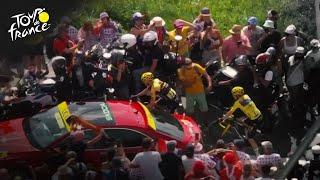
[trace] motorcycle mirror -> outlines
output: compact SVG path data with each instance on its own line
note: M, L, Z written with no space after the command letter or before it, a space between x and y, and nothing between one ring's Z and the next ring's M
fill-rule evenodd
M182 40L182 36L178 35L176 35L175 38L176 41L181 41Z

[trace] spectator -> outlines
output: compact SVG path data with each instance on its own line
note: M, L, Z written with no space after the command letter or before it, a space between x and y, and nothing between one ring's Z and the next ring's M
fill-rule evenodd
M313 115L319 115L320 107L320 94L317 92L320 92L320 82L318 77L320 76L320 45L319 40L313 39L310 43L311 49L307 54L305 60L305 80L307 84L308 82L309 88L308 92L309 102L309 106L311 107Z
M195 102L199 105L200 111L204 113L208 111L208 107L205 95L205 91L204 86L202 80L202 76L206 78L208 85L209 86L205 89L209 92L211 90L212 86L211 78L210 77L207 73L205 69L200 66L199 64L193 63L191 59L187 58L186 57L184 64L181 68L178 69L178 77L181 82L184 93L185 91L186 97L186 111L189 115L194 113L194 104Z
M239 159L242 163L242 164L246 164L244 163L247 162L251 160L250 156L246 153L245 154L244 147L245 149L245 144L244 140L240 139L235 139L233 144L235 145L233 146L232 150L235 150Z
M100 13L100 21L99 21L94 29L95 34L99 37L99 41L101 44L101 45L105 47L105 46L114 42L117 38L118 28L116 23L110 19L110 18L108 14L109 13L104 12Z
M112 168L110 172L106 174L104 179L107 180L129 180L128 172L124 171L121 167L122 167L121 159L117 158L113 158L112 161Z
M319 173L320 169L320 146L318 145L316 145L312 147L312 152L314 157L313 160L310 161L310 165L308 171L308 180L319 179L320 177Z
M240 180L242 176L243 172L243 168L241 162L238 160L237 159L236 155L232 152L228 152L223 156L223 160L225 164L225 168L220 171L220 179L223 180L228 180L232 179L236 180Z
M68 167L72 169L74 179L84 180L85 179L85 175L87 171L87 167L86 166L83 162L79 162L75 159L77 159L77 154L73 151L69 151L66 155L67 162Z
M1 168L0 171L0 176L2 179L3 180L10 180L10 175L7 169L5 168Z
M304 64L304 51L305 51L303 47L298 47L296 50L295 55L289 57L288 64L289 64L288 69L286 75L286 83L290 96L290 100L289 104L290 106L290 110L295 120L295 124L294 122L296 128L303 126L304 126L305 111L304 100L304 87L303 89L304 81L304 77L305 79L304 72L305 69Z
M292 24L288 26L287 26L284 32L285 36L285 37L282 38L279 43L279 49L282 54L283 57L289 57L292 55L294 55L296 50L298 46L303 46L303 41L300 37L296 36L296 27Z
M98 41L98 39L96 35L94 34L93 29L93 25L91 21L86 21L80 29L77 36L78 37L78 41L83 41L83 47L80 49L85 52L89 50L91 50L92 46L94 46Z
M148 26L144 24L145 15L144 15L139 12L135 12L132 16L133 26L130 31L130 33L136 36L139 47L142 43L142 40L144 35L146 32L150 31L151 26L150 25Z
M75 51L78 48L82 47L83 43L83 41L79 41L78 44L74 44L74 42L72 42L68 35L68 30L66 26L62 24L58 26L58 34L53 43L53 49L54 53L56 56L58 55L62 56L66 58L66 64L68 68L71 64L72 59L72 55Z
M160 17L157 16L153 18L150 22L151 28L152 26L151 30L156 32L157 34L158 41L161 48L163 45L163 43L166 37L167 31L166 33L165 25L165 21Z
M116 154L116 152L114 148L112 147L108 149L107 150L106 155L105 159L106 158L104 162L102 162L101 169L102 173L105 175L109 173L111 171L112 167L112 161L114 158Z
M67 29L68 35L68 36L72 42L77 43L78 41L78 37L77 39L78 31L76 27L75 29L75 27L71 25L72 20L67 16L63 16L61 19L60 23L65 25Z
M187 39L188 35L193 29L194 27L192 23L179 19L178 19L174 21L174 30L168 32L169 43L171 48L171 52L173 52L177 53L182 56L187 57L189 56L189 44ZM182 37L182 39L180 40L176 40L176 36L178 35Z
M190 144L186 147L185 153L186 154L182 156L182 161L185 172L189 172L191 171L194 164L197 160L194 156L194 145Z
M261 177L254 179L257 180L274 180L272 179L270 173L271 175L271 166L265 165L261 167Z
M174 140L172 140L167 142L167 152L161 155L162 162L160 164L161 170L163 175L166 180L178 180L182 179L183 170L183 166L181 158L175 153L177 142Z
M111 70L111 74L113 78L113 86L115 89L115 93L117 98L122 99L129 99L129 90L130 74L125 60L124 53L123 51L114 49L114 50L111 51L111 64L112 62Z
M63 165L59 167L56 172L52 175L51 180L65 180L63 179L70 180L73 176L72 169L70 168L66 165Z
M253 180L255 179L253 175L253 167L250 161L250 160L248 161L246 161L242 164L244 164L243 171L243 180Z
M259 167L268 166L272 166L283 167L282 160L279 154L273 153L273 146L271 142L269 141L263 141L261 144L263 148L264 153L263 154L258 156L257 158L257 162L256 162Z
M224 39L222 46L222 57L225 64L228 63L228 64L232 63L235 58L241 55L247 55L248 51L252 50L251 49L251 47L249 39L245 36L241 34L241 29L242 29L241 25L235 25L228 31L232 34L231 35Z
M211 180L216 179L212 176L211 176L209 172L207 172L206 167L204 163L205 162L200 161L196 161L193 166L192 169L192 171L189 171L184 178L184 180L195 180L206 179Z
M259 46L260 48L260 52L265 52L269 47L273 47L276 49L278 49L278 45L281 39L281 33L275 29L275 26L273 21L271 20L266 20L264 24L263 25L264 31L265 31L263 35L262 35L258 41Z
M122 168L127 171L129 171L129 167L131 162L130 161L126 156L123 145L122 145L121 141L118 141L116 142L115 157L120 159L122 163Z
M187 39L189 40L190 54L190 59L193 59L195 62L200 63L201 63L202 59L202 53L203 51L201 47L200 46L201 40L201 36L202 28L203 28L200 24L196 24L194 29L189 34Z
M255 58L259 53L259 46L258 41L260 37L264 34L264 31L262 27L258 26L258 19L255 17L249 17L247 21L248 23L248 25L244 27L243 27L242 31L243 35L247 37L249 40L252 47L253 48L249 51L248 52L248 56L251 64L253 65L255 60Z
M96 180L98 176L98 174L96 170L93 165L94 164L88 163L87 165L87 169L88 169L85 175L85 180Z
M159 168L159 163L162 162L161 155L156 151L151 150L154 148L154 143L153 139L149 138L144 138L142 144L144 151L137 154L132 161L131 166L132 168L136 168L140 167L142 170L144 177L145 180L162 180L163 176Z
M274 22L274 26L276 30L277 28L277 24L279 17L278 12L276 10L272 9L268 11L267 16L267 20L270 20Z
M213 27L211 28L216 28L216 24L212 18L211 16L210 9L206 7L205 7L201 9L200 14L193 22L194 26L199 25L204 29L201 30L206 30L208 26Z
M196 141L194 152L195 152L194 157L199 160L200 160L205 163L206 167L208 171L209 172L213 174L215 166L216 166L216 163L210 158L209 154L205 153L204 153L203 149L203 145L201 143L197 142Z
M220 47L222 46L223 42L223 38L219 30L208 25L206 31L201 33L201 42L200 46L203 50L202 57L202 64L204 65L209 61L214 59L219 61L221 60L220 53Z

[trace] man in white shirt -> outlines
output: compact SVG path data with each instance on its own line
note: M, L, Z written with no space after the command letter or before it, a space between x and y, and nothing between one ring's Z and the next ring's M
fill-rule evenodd
M142 171L145 180L162 180L163 176L159 168L159 163L162 161L160 153L152 150L154 146L154 142L153 139L149 138L145 138L144 140L143 138L142 146L144 150L143 152L138 153L132 161L130 167L133 168L140 168Z
M184 169L186 173L191 171L194 164L198 159L197 160L194 156L194 146L191 144L187 146L186 149L185 155L182 156L182 161Z
M263 148L264 152L264 154L258 156L256 161L257 165L261 167L266 166L270 166L283 167L283 163L280 155L276 153L273 153L273 146L271 142L269 141L263 141L261 144Z

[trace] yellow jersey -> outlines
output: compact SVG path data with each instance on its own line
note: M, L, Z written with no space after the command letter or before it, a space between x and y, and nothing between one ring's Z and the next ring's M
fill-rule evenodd
M261 112L260 111L256 106L255 104L248 95L245 94L236 101L235 102L233 106L232 106L230 111L233 113L239 108L250 120L255 120L261 116Z
M151 100L154 101L156 100L156 97L158 93L159 93L161 97L164 97L171 100L175 98L176 97L176 93L172 88L171 89L167 83L160 80L156 78L157 79L154 79L152 84L150 88Z

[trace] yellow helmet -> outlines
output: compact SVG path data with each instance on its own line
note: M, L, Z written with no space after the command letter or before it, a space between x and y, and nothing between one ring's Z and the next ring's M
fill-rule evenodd
M154 79L154 75L150 72L146 72L144 73L143 73L141 77L141 80L145 85L147 81L152 81Z
M238 86L237 86L233 88L231 92L234 98L243 96L244 94L244 89L242 87Z

